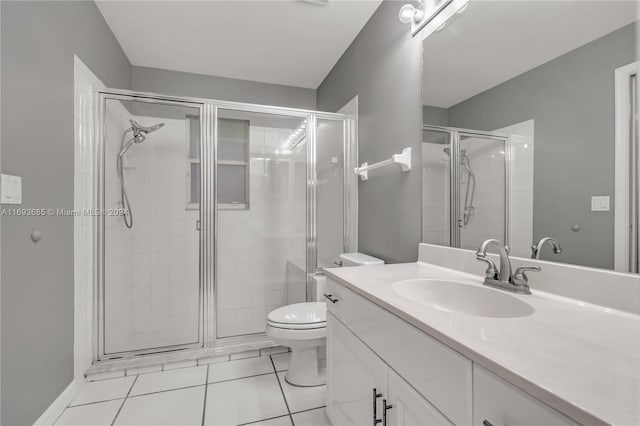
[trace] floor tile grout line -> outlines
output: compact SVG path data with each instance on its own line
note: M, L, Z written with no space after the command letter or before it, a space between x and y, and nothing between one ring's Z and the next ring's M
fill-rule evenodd
M271 355L269 355L274 371L276 371L275 376L281 391L290 420L293 426L295 426L289 405L280 380L278 373L276 369L275 364Z
M128 399L135 398L162 393L170 392L180 390L190 389L204 386L208 385L205 383L201 384L185 386L175 388L167 389L140 394L132 395L128 396Z
M236 426L247 426L254 425L258 423L263 423L261 422L268 421L282 418L289 417L291 416L287 415L282 415L280 416L272 417L255 421L254 421L247 423L243 423Z
M207 382L208 385L213 385L213 384L229 382L231 381L244 379L256 377L263 376L271 374L278 374L273 372L267 372L269 373L264 373L256 374L248 376L244 376L231 379L227 379L214 382Z
M70 405L64 409L69 409L78 407L82 407L90 405L100 404L100 403L117 401L125 399L125 397L117 397L119 398L114 398L96 401L90 402L74 405Z
M310 408L294 412L292 412L292 415L299 414L311 411L318 410L324 408L326 408L326 405L321 406L312 408Z
M204 396L203 405L202 418L201 425L204 426L205 422L206 410L207 401L208 383L209 375L210 365L207 365L207 369L206 376L205 385Z
M110 426L113 426L124 405L132 390L139 377L137 374L133 381L130 388L122 402L114 418L110 424Z

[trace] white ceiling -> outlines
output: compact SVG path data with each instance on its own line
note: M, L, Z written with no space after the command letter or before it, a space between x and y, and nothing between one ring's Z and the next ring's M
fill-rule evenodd
M447 108L499 84L615 30L637 19L637 2L625 1L487 1L471 0L468 8L461 16L438 33L433 34L424 40L423 63L423 104Z
M98 7L133 65L166 69L316 89L380 4L381 0L330 0L326 5L292 0L232 1L95 1Z

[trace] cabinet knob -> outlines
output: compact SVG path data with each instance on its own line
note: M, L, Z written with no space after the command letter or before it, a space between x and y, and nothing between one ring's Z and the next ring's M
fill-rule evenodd
M482 426L493 426L493 424L487 420L483 420L482 424L484 425Z
M324 294L324 297L334 304L338 302L340 300L336 298L331 294Z

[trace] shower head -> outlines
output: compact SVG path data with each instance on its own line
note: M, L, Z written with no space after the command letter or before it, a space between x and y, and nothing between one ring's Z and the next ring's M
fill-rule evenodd
M450 156L450 148L448 147L444 147L446 148L443 148L444 153L448 156ZM466 156L466 149L461 149L460 152L463 157Z
M136 144L145 140L146 137L144 135L155 131L159 129L164 126L164 123L159 123L149 127L143 126L138 123L134 120L130 119L131 128L132 128Z

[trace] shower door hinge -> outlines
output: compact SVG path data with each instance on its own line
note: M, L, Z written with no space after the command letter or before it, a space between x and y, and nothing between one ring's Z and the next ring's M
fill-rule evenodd
M200 231L201 229L201 222L202 221L198 220L196 222L196 230Z

